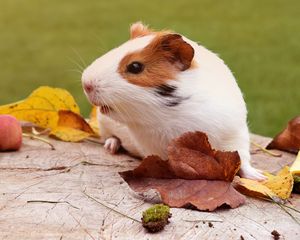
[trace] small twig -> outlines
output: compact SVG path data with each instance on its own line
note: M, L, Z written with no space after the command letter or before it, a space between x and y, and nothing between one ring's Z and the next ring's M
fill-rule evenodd
M223 222L223 220L216 220L202 219L190 220L186 219L182 219L183 221L190 222Z
M99 164L86 161L81 161L80 164L84 165L97 166L103 166L103 164Z
M273 152L269 150L257 143L251 140L251 144L252 144L264 152L272 156L277 157L281 157L282 155L283 154L279 153L278 154Z
M51 129L47 128L41 131L39 131L34 127L32 127L31 131L34 136L44 135L49 133L51 131L49 130Z
M282 206L285 206L281 204L275 202L278 206L290 216L296 223L300 225L300 223L296 217L294 216Z
M73 205L67 201L56 201L40 200L28 200L27 203L48 203L52 204L65 203L76 209L80 209L79 208Z
M22 132L22 136L31 138L32 139L40 140L41 141L47 144L51 147L51 150L55 150L55 149L54 145L49 142L49 141L45 139L31 134L23 133Z
M97 240L89 233L89 231L81 225L80 221L75 218L70 212L68 212L69 214L77 223L82 229L85 233L87 233L93 240Z
M285 201L282 199L278 197L269 195L268 193L264 192L264 194L269 196L269 198L265 197L258 197L256 198L260 199L274 203L283 204L284 206Z
M297 209L293 207L283 204L283 206L284 206L296 212L300 213L300 210Z
M300 224L296 217L294 216L286 209L284 208L286 207L297 212L300 212L300 211L292 207L285 205L285 204L275 200L269 195L270 199L261 198L271 202L276 204L291 217L296 223L300 225Z
M257 197L260 199L265 200L270 202L275 203L282 206L290 209L298 213L300 213L300 210L297 209L291 206L286 205L284 202L284 200L280 199L281 200L277 199L274 199L272 196L271 199L262 197Z
M89 195L84 191L82 191L83 194L90 199L91 199L99 204L104 207L107 208L112 211L122 216L132 220L139 223L143 223L142 222L125 214L115 209L108 206L102 202Z

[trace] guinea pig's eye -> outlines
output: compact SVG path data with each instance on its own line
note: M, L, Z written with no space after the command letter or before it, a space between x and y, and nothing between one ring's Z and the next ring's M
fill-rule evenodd
M134 74L137 74L143 71L144 69L144 65L141 63L136 61L134 62L133 62L128 65L127 66L127 71Z

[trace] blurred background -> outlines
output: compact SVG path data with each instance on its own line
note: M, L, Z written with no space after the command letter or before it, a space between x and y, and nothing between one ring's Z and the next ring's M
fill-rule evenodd
M81 89L81 67L85 67L102 54L128 40L129 35L128 30L130 24L138 20L142 21L155 29L171 29L188 37L220 55L234 73L244 94L249 113L249 125L252 132L272 136L282 129L288 120L300 113L300 2L296 0L235 0L225 1L217 0L213 1L209 0L163 0L140 1L136 0L113 0L109 1L99 0L63 0L0 0L0 105L23 99L39 86L46 85L65 88L72 93L81 108L82 113L87 117L90 107Z

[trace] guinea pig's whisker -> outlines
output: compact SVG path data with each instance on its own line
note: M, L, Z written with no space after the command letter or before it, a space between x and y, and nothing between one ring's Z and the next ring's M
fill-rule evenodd
M129 116L126 111L124 113L124 109L120 106L117 106L116 104L111 101L110 102L111 104L116 111L117 112L119 113L119 117L124 121L126 121L126 117L125 119L124 115L128 115Z
M110 100L110 104L114 107L113 108L118 114L119 112L119 116L121 119L122 120L125 122L126 121L126 117L123 115L126 115L126 112L125 114L121 111L123 110L121 106L117 106L116 104L111 101Z
M82 64L81 66L84 68L86 68L87 65L83 58L76 49L72 47L71 49L73 50L73 51L77 56Z
M65 71L70 72L75 72L80 74L81 75L82 75L82 71L81 71L77 69L69 69ZM81 81L81 80L80 79L80 81Z
M83 66L79 63L73 59L69 57L68 56L68 60L76 66L79 70L83 72L85 68L84 66Z
M117 105L111 101L110 102L118 113L119 113L119 117L125 122L129 120L130 120L131 122L132 118L128 111L121 104Z

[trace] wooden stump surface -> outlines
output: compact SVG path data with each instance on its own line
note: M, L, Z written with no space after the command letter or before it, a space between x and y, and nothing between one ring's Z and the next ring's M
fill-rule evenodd
M120 177L117 172L131 169L139 165L139 160L123 154L113 156L105 152L100 145L93 143L67 143L50 139L55 146L56 150L51 150L48 145L36 140L25 139L21 150L17 152L0 153L0 239L30 239L34 240L49 239L81 239L184 239L243 239L273 239L271 232L276 229L280 235L281 239L300 239L300 225L276 204L247 197L246 204L236 209L223 208L211 213L191 210L171 208L172 215L170 224L162 232L154 234L147 233L140 223L126 218L103 206L104 204L140 221L142 211L150 206L152 202L145 202L142 197L134 193ZM269 156L253 147L252 152L252 162L255 167L270 171L275 172L285 165L294 162L295 155L285 153L279 158ZM294 194L289 202L294 207L300 209L300 195ZM263 145L269 142L269 138L252 135L254 141ZM211 227L201 220L211 220L213 225ZM300 214L293 211L289 211L296 217L300 218ZM84 194L84 191L90 196L99 201L98 203ZM213 222L215 220L223 222Z

